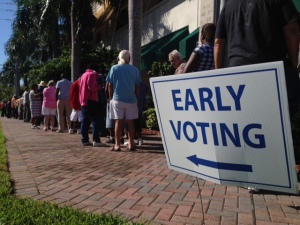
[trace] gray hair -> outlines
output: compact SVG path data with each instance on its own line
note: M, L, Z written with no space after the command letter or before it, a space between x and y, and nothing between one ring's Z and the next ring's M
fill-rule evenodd
M173 51L169 53L169 57L172 56L176 58L180 58L178 59L182 60L182 57L180 52L176 50L173 50Z
M128 64L130 61L130 52L127 50L123 50L119 53L118 58L118 64Z
M48 86L55 86L55 81L54 80L50 80L48 83Z

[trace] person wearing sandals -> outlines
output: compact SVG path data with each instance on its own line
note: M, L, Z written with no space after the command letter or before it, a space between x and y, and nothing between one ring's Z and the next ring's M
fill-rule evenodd
M51 130L54 131L55 124L56 108L56 93L55 82L52 80L48 82L48 87L44 88L43 91L43 100L42 111L42 115L44 115L44 131L47 131L48 129L49 123L51 123Z
M139 94L141 77L138 69L135 67L129 64L130 60L130 52L126 50L122 50L119 54L118 59L118 64L113 66L110 70L107 77L109 98L110 102L110 118L115 120L115 145L109 150L116 151L120 151L121 143L120 143L122 134L124 117L128 127L128 132L129 142L126 150L135 150L135 146L133 144L133 140L135 131L134 124L134 119L138 118L137 98Z

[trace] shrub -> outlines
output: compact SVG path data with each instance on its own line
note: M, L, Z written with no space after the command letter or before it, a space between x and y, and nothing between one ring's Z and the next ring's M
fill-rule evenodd
M145 124L147 128L155 130L159 130L159 127L157 118L155 108L149 108L149 109L143 112L142 117L143 115L143 120L144 120L146 124Z
M174 73L171 65L166 62L153 62L153 63L149 72L148 73L149 77L154 77L161 76L170 75Z

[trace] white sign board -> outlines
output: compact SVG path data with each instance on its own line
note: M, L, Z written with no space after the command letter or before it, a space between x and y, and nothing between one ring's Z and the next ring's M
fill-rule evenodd
M298 193L298 189L293 149L283 66L282 62L269 63L177 75L158 77L150 79L152 91L167 161L170 168L185 173L220 184L247 187L254 187L262 189L293 193Z

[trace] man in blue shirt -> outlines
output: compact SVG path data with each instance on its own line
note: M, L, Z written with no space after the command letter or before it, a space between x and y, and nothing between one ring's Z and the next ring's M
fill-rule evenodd
M57 103L58 123L58 129L56 132L60 133L64 132L65 124L64 111L65 113L68 128L69 131L70 127L70 117L72 110L72 108L70 100L70 90L72 83L72 82L67 79L65 74L61 74L61 80L57 82L56 87L56 99Z
M110 149L113 151L120 151L120 142L122 134L123 124L124 117L128 127L129 143L127 147L128 150L134 150L133 141L135 131L134 126L134 119L138 118L137 96L139 95L140 86L139 88L141 78L140 75L139 70L135 67L129 64L130 60L130 52L126 50L122 50L119 54L118 59L118 64L113 66L110 70L107 77L109 98L110 102L110 118L115 120L115 145Z

